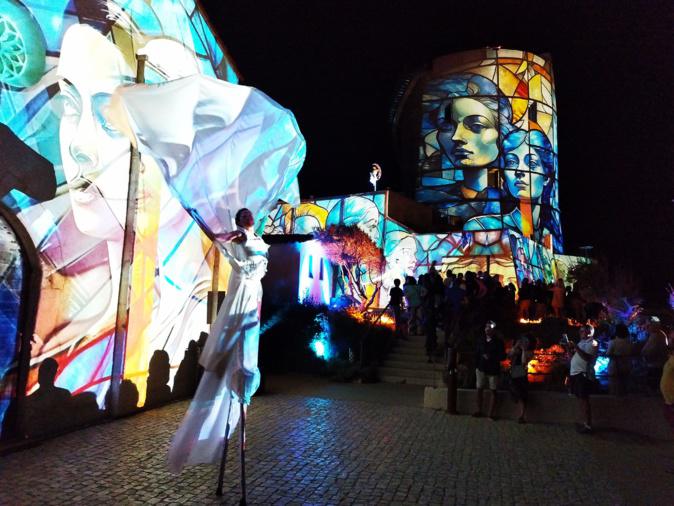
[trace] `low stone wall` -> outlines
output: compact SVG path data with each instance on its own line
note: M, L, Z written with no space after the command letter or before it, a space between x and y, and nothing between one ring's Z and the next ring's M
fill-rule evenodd
M619 397L608 395L591 396L593 424L597 429L619 430L639 434L660 440L674 440L674 433L665 420L663 413L663 403L660 397L631 396ZM529 422L558 423L575 423L578 419L578 404L576 398L564 393L532 391L529 395L529 403L527 417ZM424 407L439 410L447 410L447 388L426 387L424 394ZM497 417L512 420L517 419L517 407L507 391L497 391ZM457 410L459 414L472 414L476 409L476 389L459 389L457 395ZM485 392L484 399L486 409L489 392Z

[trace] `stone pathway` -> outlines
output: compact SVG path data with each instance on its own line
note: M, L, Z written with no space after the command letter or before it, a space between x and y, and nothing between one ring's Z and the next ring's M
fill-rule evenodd
M247 466L249 504L360 504L364 505L441 504L473 505L478 504L546 505L565 504L674 504L674 444L612 431L588 436L578 435L570 425L520 425L509 422L448 415L414 406L358 400L330 399L285 393L256 396L249 411ZM0 505L55 504L238 504L237 438L231 447L225 494L221 501L214 496L217 468L210 466L191 467L178 476L169 475L164 465L168 443L187 406L186 401L68 434L0 458ZM348 385L354 392L365 385ZM377 402L376 386L369 386Z

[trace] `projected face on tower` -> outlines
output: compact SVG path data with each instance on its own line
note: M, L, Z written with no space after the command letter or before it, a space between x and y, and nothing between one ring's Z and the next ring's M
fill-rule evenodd
M406 133L419 116L419 109L414 103L419 96L421 117L418 144L414 145L418 158L415 196L416 200L433 206L453 226L468 232L490 233L508 229L518 231L561 252L562 244L557 187L557 115L552 65L548 59L526 51L497 48L485 48L441 57L409 87L412 92L400 104L397 110L400 116L397 128ZM508 248L507 241L497 248L479 241L484 246L477 250L480 254L503 254Z
M477 100L469 98L457 98L446 105L439 122L438 140L445 154L454 166L465 168L477 168L486 166L496 160L499 154L498 141L498 118L496 113Z
M549 142L543 134L537 131L530 131L516 130L504 139L504 189L514 199L539 203L543 200L545 204L549 205L550 194L549 190L554 172L554 159Z
M538 201L542 195L545 185L549 183L549 178L545 176L541 158L535 150L530 150L530 146L526 143L524 143L505 155L505 170L504 170L506 189L510 195L519 200L523 200Z

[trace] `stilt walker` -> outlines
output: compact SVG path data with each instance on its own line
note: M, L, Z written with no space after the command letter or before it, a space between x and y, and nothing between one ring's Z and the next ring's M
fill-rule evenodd
M255 225L263 223L280 199L293 205L300 203L297 176L306 156L304 140L292 114L258 90L225 82L199 75L193 75L158 85L136 85L117 88L105 116L118 130L128 136L141 153L155 160L166 182L183 207L229 261L231 269L226 296L216 318L199 361L204 370L199 386L182 423L173 439L168 457L169 470L178 474L185 465L203 463L220 464L216 493L222 496L228 443L240 419L241 503L246 504L245 455L247 406L260 383L260 373L257 364L262 287L261 280L266 273L268 245L255 233ZM234 230L230 213L237 210ZM234 402L239 403L239 409L231 408Z

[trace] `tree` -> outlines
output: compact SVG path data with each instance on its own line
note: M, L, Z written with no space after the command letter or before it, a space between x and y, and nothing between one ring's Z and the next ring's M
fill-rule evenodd
M343 225L332 225L326 230L321 230L314 233L317 240L321 243L326 254L331 263L338 266L347 286L351 296L360 304L362 309L367 308L373 301L381 286L381 275L385 262L381 249L377 247L367 234L354 225L347 226ZM376 285L372 296L368 298L365 286L368 282Z
M640 282L636 275L626 266L616 265L611 265L606 258L589 263L578 264L570 269L569 276L576 282L581 296L587 302L600 302L608 309L612 316L622 321L628 322L640 312L642 299Z

